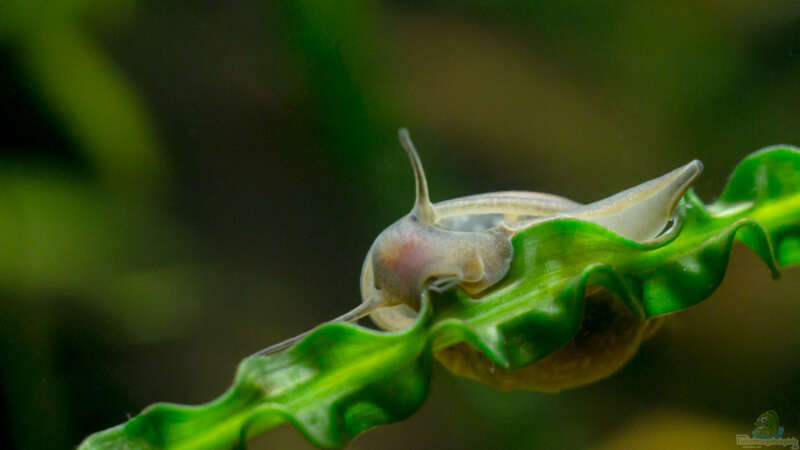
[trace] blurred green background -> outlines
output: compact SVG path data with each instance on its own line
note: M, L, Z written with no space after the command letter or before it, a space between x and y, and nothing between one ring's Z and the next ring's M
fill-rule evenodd
M434 201L491 190L522 189L558 193L582 202L594 201L699 157L707 168L695 188L706 201L714 200L735 164L750 152L775 143L800 144L800 2L728 0L662 2L615 1L249 2L94 0L3 0L0 4L0 362L0 448L39 449L70 448L90 433L120 423L157 400L193 404L209 401L227 389L240 358L344 312L356 304L362 259L377 233L412 207L412 175L394 134L399 126L409 126L426 167ZM780 282L771 281L767 268L745 248L735 248L726 281L712 299L672 318L620 373L594 385L556 395L523 392L503 393L435 368L429 401L412 419L365 433L352 443L352 449L735 448L735 434L748 434L757 415L775 408L789 436L800 436L800 269L787 270ZM250 448L307 449L311 446L294 430L285 426L253 441Z

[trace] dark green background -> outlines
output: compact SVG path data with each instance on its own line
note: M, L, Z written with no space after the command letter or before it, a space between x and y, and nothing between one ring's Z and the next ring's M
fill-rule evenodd
M521 189L558 193L584 203L599 199L699 157L707 168L695 188L706 201L715 199L736 163L753 150L776 143L800 144L800 5L797 1L559 2L182 2L74 0L6 0L0 4L0 369L0 448L70 448L90 433L119 423L155 401L202 403L226 390L240 358L346 311L358 302L358 278L363 257L377 233L412 208L412 175L395 137L397 127L409 126L425 164L434 201L490 190ZM454 448L735 448L735 434L748 434L757 415L775 408L789 436L800 436L800 271L790 268L779 283L749 250L736 248L726 281L712 299L673 318L618 375L594 385L557 395L499 392L435 368L429 402L408 421L368 432L350 446L355 449ZM310 448L298 433L286 426L252 442L251 448Z

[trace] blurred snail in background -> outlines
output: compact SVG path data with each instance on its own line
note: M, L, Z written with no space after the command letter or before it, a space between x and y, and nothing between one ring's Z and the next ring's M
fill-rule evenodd
M679 231L680 225L675 213L677 204L692 182L702 172L702 164L695 160L664 175L599 201L584 205L553 194L521 191L504 191L467 196L435 203L430 200L425 172L407 130L403 128L398 132L401 145L409 157L415 177L416 197L412 210L377 236L366 257L362 268L361 283L362 304L332 321L354 321L367 315L383 330L403 330L416 323L423 288L439 293L458 286L473 298L502 280L508 272L513 256L512 237L529 227L547 220L569 218L595 223L630 240L642 243L651 243L669 238ZM502 389L528 389L552 392L588 383L612 374L634 354L640 342L658 328L661 319L647 320L635 315L608 292L599 290L589 293L583 324L572 341L543 359L521 369L511 370L496 367L484 354L462 343L438 352L436 356L446 367L457 374L482 381ZM308 332L255 353L266 355L289 347L306 336Z

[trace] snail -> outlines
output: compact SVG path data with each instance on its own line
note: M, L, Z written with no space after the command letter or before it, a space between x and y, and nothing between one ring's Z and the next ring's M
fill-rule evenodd
M402 127L398 132L400 143L408 156L414 173L416 198L412 210L378 235L367 254L362 267L361 282L362 304L330 322L353 321L368 315L379 328L392 331L406 329L415 322L423 288L440 293L457 286L474 297L503 279L509 269L513 255L512 238L526 228L546 220L569 218L591 222L604 227L632 241L650 243L673 236L680 228L675 212L677 204L692 182L702 172L702 164L695 160L666 174L599 201L585 205L557 195L522 191L504 191L467 196L435 203L430 200L426 176L416 150L406 129ZM254 355L266 355L288 348L306 336L307 332L260 351ZM475 362L467 363L462 352L447 366L453 370L465 364L477 367ZM465 373L473 378L480 378L478 373ZM437 356L449 354L441 351Z

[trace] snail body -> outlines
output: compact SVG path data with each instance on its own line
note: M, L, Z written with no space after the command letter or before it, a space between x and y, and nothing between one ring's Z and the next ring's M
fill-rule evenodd
M680 229L674 214L677 204L692 182L702 172L702 164L695 160L664 175L599 201L585 205L551 194L521 191L494 192L453 199L434 204L429 201L426 178L415 149L405 129L400 129L399 136L414 168L417 189L415 205L411 212L386 229L374 242L364 261L361 279L362 304L376 307L368 313L373 321L384 330L400 330L410 327L416 319L420 295L424 285L437 292L458 285L471 295L476 295L503 278L508 270L513 254L510 239L524 229L547 220L571 218L595 223L636 242L646 243L665 238Z
M398 133L402 146L408 155L415 175L416 197L412 210L378 235L365 258L361 276L361 305L332 321L353 321L368 315L379 328L386 330L403 330L416 322L423 288L439 293L457 286L475 298L504 278L508 272L513 256L512 238L521 231L544 221L566 218L592 222L635 242L649 243L668 238L679 230L680 224L675 212L679 200L702 170L702 164L695 160L666 174L599 201L584 205L556 195L522 191L507 191L473 195L434 203L430 201L425 173L407 130L401 128ZM544 359L522 369L498 371L486 357L463 343L437 353L437 358L454 373L486 382L502 389L532 389L552 392L590 382L612 373L628 360L643 339L652 334L660 322L632 316L616 307L614 299L599 299L591 305L609 309L617 319L610 323L597 323L588 309L583 328L571 342ZM306 335L305 333L261 351L257 355L269 354L289 347ZM581 370L571 369L582 358Z

